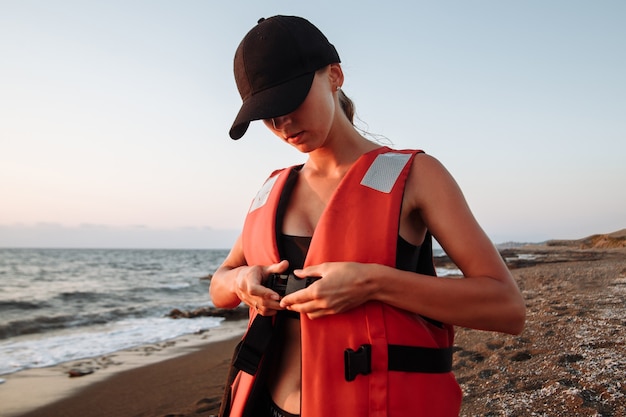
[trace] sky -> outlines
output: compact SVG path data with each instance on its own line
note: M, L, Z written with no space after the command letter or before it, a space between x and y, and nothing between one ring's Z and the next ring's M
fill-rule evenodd
M232 141L227 134L241 102L231 73L236 46L259 18L280 14L304 16L321 29L339 51L346 79L342 89L357 104L357 126L397 148L420 148L439 159L457 180L476 218L495 243L512 241L539 242L548 239L576 239L626 228L626 29L626 1L542 1L460 0L440 1L319 1L101 0L0 0L0 247L85 247L228 248L235 241L252 198L272 170L304 162L307 157L281 142L257 121L240 141Z

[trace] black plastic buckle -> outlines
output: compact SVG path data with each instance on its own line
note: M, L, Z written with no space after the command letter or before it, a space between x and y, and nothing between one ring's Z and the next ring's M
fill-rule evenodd
M308 287L319 278L315 277L311 277L299 278L292 274L270 274L267 280L263 285L278 293L282 297L297 291Z
M263 285L279 294L281 297L285 296L288 282L290 276L286 274L270 274L267 279L267 280Z
M367 375L371 373L371 345L369 344L362 345L355 351L349 348L344 351L344 356L345 378L347 382L353 381L358 374Z
M288 280L285 294L287 295L302 289L306 288L318 279L320 278L312 277L299 278L294 275L290 275Z

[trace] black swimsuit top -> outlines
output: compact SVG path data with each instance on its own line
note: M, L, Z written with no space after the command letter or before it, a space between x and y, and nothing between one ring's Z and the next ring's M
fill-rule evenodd
M293 272L293 270L303 268L305 259L311 242L312 237L285 235L287 234L280 234L278 243L281 250L281 258L289 261L289 272Z
M279 245L281 249L282 258L289 261L289 271L303 268L305 259L311 242L312 237L296 236L288 235L284 234L280 234L279 241ZM407 271L416 271L418 264L421 246L414 245L408 242L399 235L397 243L396 268Z

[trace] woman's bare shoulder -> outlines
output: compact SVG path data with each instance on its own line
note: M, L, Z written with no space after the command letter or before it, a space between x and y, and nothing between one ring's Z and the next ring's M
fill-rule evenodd
M412 201L419 206L435 200L442 195L452 193L460 193L460 190L455 180L446 167L434 156L425 153L421 153L416 155L413 161L407 182L407 186L405 192L409 193Z

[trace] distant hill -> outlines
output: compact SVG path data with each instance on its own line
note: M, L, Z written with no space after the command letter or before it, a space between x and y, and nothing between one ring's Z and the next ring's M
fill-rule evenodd
M544 242L525 242L509 241L507 242L506 242L495 244L496 248L499 250L515 249L518 248L525 247L529 245L542 245L546 243Z
M550 240L546 242L546 246L561 246L574 247L582 249L599 248L622 248L626 247L626 229L607 234L597 234L576 240Z

